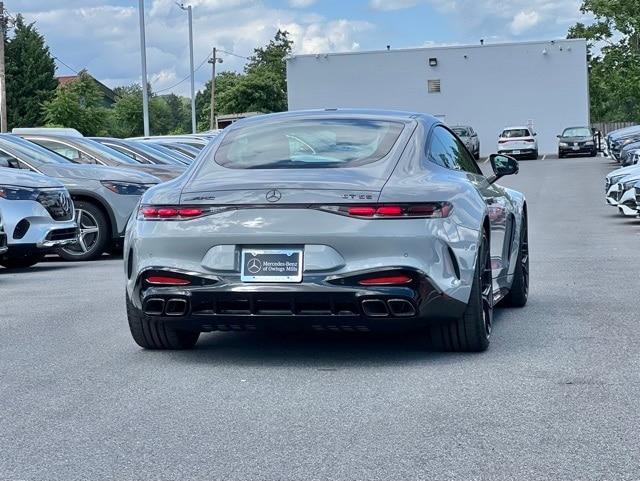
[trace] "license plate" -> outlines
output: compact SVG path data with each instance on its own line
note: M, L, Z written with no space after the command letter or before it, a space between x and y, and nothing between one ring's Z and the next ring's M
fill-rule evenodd
M241 260L242 264L241 269L241 280L244 282L301 282L302 278L303 265L303 253L302 249L252 249L248 248L242 250Z
M512 154L516 155L521 153L521 151L519 150L514 150L513 149Z

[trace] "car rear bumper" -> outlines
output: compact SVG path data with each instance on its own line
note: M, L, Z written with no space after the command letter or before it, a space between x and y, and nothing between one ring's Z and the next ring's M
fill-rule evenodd
M509 155L514 157L525 156L529 156L534 154L538 151L534 148L528 148L524 149L499 149L498 152L500 154L504 154ZM518 152L516 153L513 152Z
M202 276L192 273L186 274L193 284L186 286L150 286L144 280L146 275L157 270L151 269L139 277L134 290L133 304L150 318L189 330L210 331L223 330L253 330L273 328L358 331L412 328L453 321L463 314L466 305L442 293L427 276L416 271L409 271L414 279L409 285L372 287L346 283L327 276L305 276L302 283L254 284L243 283L236 276L222 277Z
M582 155L595 153L597 149L595 146L580 146L577 150L572 147L559 147L558 151L560 155Z

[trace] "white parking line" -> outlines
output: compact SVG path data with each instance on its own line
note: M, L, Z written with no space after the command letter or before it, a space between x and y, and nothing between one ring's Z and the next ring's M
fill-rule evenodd
M544 154L541 160L545 160L547 155L548 154Z

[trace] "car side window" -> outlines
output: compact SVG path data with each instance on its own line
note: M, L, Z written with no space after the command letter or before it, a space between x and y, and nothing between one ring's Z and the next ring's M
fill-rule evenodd
M40 145L59 154L75 163L88 164L96 164L96 160L75 148L55 141L39 139L34 141Z
M475 161L468 152L462 143L452 134L446 129L438 125L433 132L429 156L431 160L439 164L454 170L460 170L476 174L481 174L481 173ZM437 162L436 158L442 160Z
M0 167L11 168L20 168L20 166L17 160L11 155L5 152L0 150Z

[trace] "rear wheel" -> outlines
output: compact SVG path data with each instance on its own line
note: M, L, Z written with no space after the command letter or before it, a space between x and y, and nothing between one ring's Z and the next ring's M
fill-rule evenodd
M514 279L510 291L504 299L504 304L513 307L522 307L526 305L528 297L529 287L529 259L528 236L528 221L525 213L522 222L522 226L520 238L520 243L517 261L514 273Z
M487 235L484 231L480 247L469 301L466 309L462 317L454 322L439 326L433 326L430 333L432 342L435 348L446 351L467 352L480 352L486 350L489 346L493 317L493 286L489 240Z
M539 154L538 150L537 150L533 152L530 157L531 160L537 160L539 156Z
M145 315L136 307L132 303L127 292L126 299L126 304L128 321L131 333L134 340L138 345L146 349L173 350L181 350L193 348L197 342L200 332L178 330L170 327L163 322L154 320Z
M59 248L58 253L63 259L71 261L84 261L93 260L101 256L105 250L110 240L109 224L102 210L94 204L86 201L75 201L75 219L79 229L78 242L71 245Z

